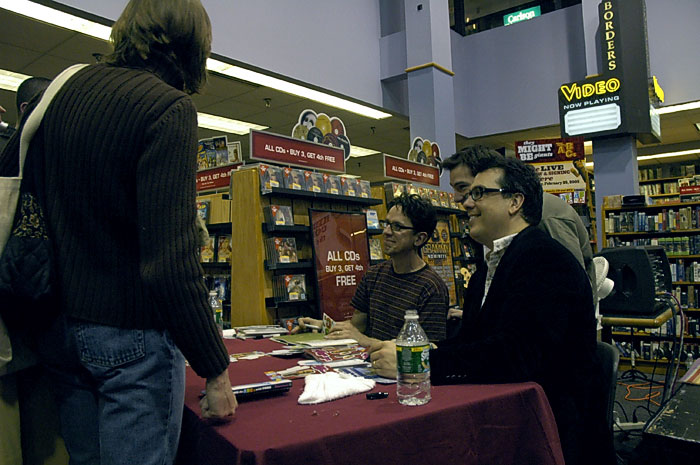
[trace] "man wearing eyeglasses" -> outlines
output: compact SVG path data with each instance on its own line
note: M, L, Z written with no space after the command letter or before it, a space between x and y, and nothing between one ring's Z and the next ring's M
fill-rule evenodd
M596 350L595 322L590 284L582 267L568 250L537 227L542 216L542 188L535 169L517 160L499 156L482 156L475 169L473 182L469 188L461 190L451 171L451 181L469 216L469 235L484 247L484 261L470 280L465 296L463 326L456 337L437 344L437 348L430 351L431 380L433 384L537 382L543 387L555 415L566 464L608 463L604 457L587 455L609 448L613 444L602 444L603 439L589 435L596 432L594 425L605 431L604 417L594 419L590 414L594 409L588 394ZM396 350L394 344L383 342L371 346L371 359L380 376L390 377L396 374Z
M570 251L585 270L588 275L595 298L596 286L595 270L593 262L593 255L588 232L577 212L565 201L559 197L545 192L543 195L542 218L538 226ZM478 169L478 165L483 157L503 157L499 153L484 146L476 145L466 147L450 157L443 162L443 167L450 172L451 185L455 191L456 200L462 198L469 190L474 180L474 171ZM451 310L451 314L460 317L460 313Z
M449 294L444 281L421 257L420 251L432 235L437 223L436 212L430 202L414 194L403 194L389 203L386 220L379 223L383 233L384 253L391 259L370 267L361 280L351 302L355 310L351 320L336 323L327 337L333 339L351 338L368 347L374 342L395 339L404 323L405 312L410 309L418 310L419 322L431 341L436 342L445 339L447 311L449 303ZM305 317L299 319L299 328L304 330L307 324L322 327L320 320Z

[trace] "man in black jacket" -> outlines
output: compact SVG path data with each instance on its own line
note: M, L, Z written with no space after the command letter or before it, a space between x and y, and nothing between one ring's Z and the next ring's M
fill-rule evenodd
M591 419L592 406L589 393L595 362L595 320L590 285L586 273L571 253L546 233L536 228L542 216L542 188L534 169L517 160L500 157L484 157L476 171L474 182L462 201L469 215L470 236L484 246L485 261L471 278L465 298L463 326L456 337L437 345L430 354L432 384L467 383L502 383L535 381L543 387L555 416L567 465L605 463L597 452L611 447L592 435L599 419ZM395 375L396 363L395 346L386 342L372 347L371 357L379 374L386 377Z

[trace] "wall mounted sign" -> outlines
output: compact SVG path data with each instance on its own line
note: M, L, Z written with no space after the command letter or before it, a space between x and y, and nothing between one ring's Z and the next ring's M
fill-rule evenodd
M561 196L570 203L582 204L586 202L586 192L587 184L584 178L585 162L584 141L582 137L572 138L516 141L515 148L517 158L532 165L539 174L544 191Z
M336 321L343 321L352 317L354 310L350 303L359 282L370 265L370 257L368 241L366 217L364 213L339 212L310 209L309 212L318 292L319 314L326 313Z
M292 128L292 137L296 139L306 140L340 148L344 151L344 157L347 161L350 155L351 145L343 121L336 117L330 117L324 113L317 114L314 110L306 109L300 113L298 123Z
M560 86L558 93L561 132L562 136L602 136L622 134L635 134L638 139L645 143L660 142L659 118L651 103L657 101L652 82L649 77L649 67L646 24L646 13L644 0L604 0L599 5L599 10L602 74Z
M265 161L281 164L341 173L345 173L345 159L343 149L327 145L255 130L251 130L250 135L251 141L250 145L251 149L250 159Z
M440 176L439 169L435 167L421 164L416 162L412 162L401 158L391 156L384 154L384 173L385 177L399 180L410 181L431 185L439 186L440 182Z
M519 22L528 20L532 19L541 15L541 9L539 5L534 7L525 9L511 13L503 16L503 21L505 26L511 25Z

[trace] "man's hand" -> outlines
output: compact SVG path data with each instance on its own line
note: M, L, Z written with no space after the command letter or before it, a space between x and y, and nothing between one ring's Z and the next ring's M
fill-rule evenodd
M365 335L349 321L343 321L339 322L336 322L325 339L356 339L360 345L367 347L376 339L372 339Z
M308 317L303 317L298 319L298 326L292 329L291 334L295 334L299 332L304 331L308 329L316 332L320 332L316 328L323 328L323 321L315 319ZM311 328L306 325L314 326L315 328Z
M227 369L219 375L213 378L208 378L206 382L206 388L205 395L200 401L200 405L203 418L210 419L219 422L228 422L234 414L238 404L232 389L229 378L228 369Z
M463 316L463 310L458 308L449 308L448 310L447 319L456 318L461 319Z
M397 366L396 345L394 341L378 341L371 344L369 349L372 366L375 371L379 376L390 379L396 379L397 375Z

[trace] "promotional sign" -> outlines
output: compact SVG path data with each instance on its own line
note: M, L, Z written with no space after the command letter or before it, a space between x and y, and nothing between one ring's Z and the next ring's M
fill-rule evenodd
M442 167L441 169L442 161L440 155L440 150L438 144L426 139L419 137L414 138L410 149L407 155L407 161L415 162L426 165L434 166L440 169L440 174L442 171Z
M298 122L292 129L292 137L296 139L306 140L336 147L343 149L345 161L350 155L351 145L345 129L343 121L336 117L330 117L324 113L317 114L314 110L308 109L304 109L300 114Z
M251 150L250 158L254 160L268 161L280 164L309 168L341 173L345 173L345 161L343 149L321 144L255 130L251 130L250 134L251 140L250 146Z
M660 142L660 125L659 118L651 104L654 94L649 90L655 87L650 85L646 28L645 5L643 0L605 0L599 4L600 38L603 69L601 74L560 86L558 93L561 132L562 136L601 136L617 134L635 134L638 139L645 143Z
M447 286L449 293L450 305L457 305L456 286L454 276L454 267L450 236L449 223L445 220L438 220L436 228L430 240L424 246L422 250L423 260L430 265L433 270L441 277Z
M227 188L229 185L231 174L242 163L238 163L220 167L202 170L197 172L196 177L196 188L197 192L214 189Z
M354 312L350 302L360 281L370 264L366 217L364 213L326 211L309 209L317 284L319 308L320 314L327 313L334 321L343 321L351 318Z
M435 167L422 164L391 156L384 154L384 171L385 177L401 180L410 181L437 186L440 184L440 178L439 169Z
M554 194L558 194L570 203L586 203L586 190L587 184L584 178L585 161L584 142L582 137L554 139L524 141L516 141L515 148L517 158L532 165L539 174L544 191Z

